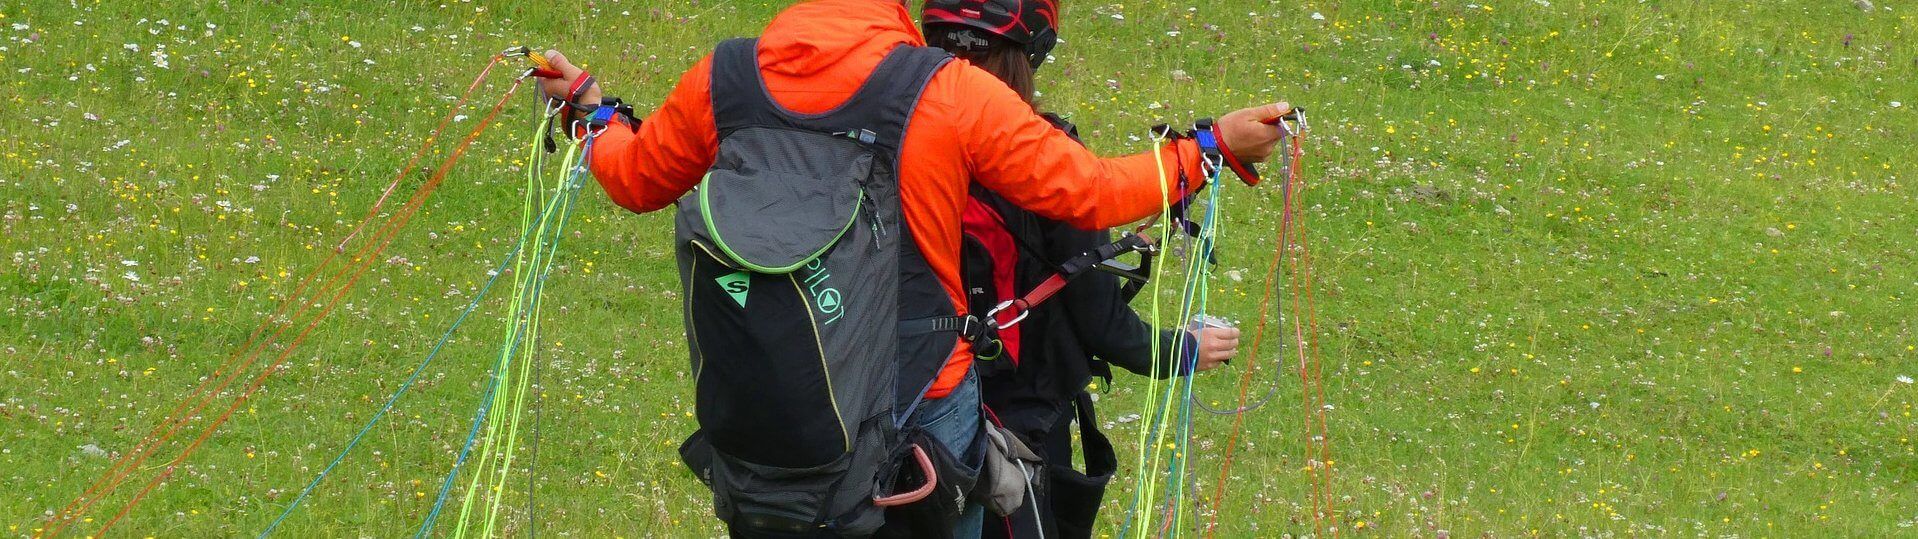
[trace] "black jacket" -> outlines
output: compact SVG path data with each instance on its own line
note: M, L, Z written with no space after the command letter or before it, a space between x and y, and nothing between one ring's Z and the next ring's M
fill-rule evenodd
M1017 367L1009 357L975 362L981 376L983 400L1008 428L1037 440L1072 415L1071 403L1086 390L1093 375L1111 378L1110 364L1143 375L1153 374L1152 327L1134 311L1121 294L1122 278L1096 270L1083 272L1051 299L1036 306L1021 324ZM1056 264L1114 241L1110 230L1087 231L1025 211L985 189L975 186L971 196L995 210L1018 247L1013 296L1022 295L1056 272ZM989 286L977 286L989 279L991 269L972 256L965 256L962 271L967 288L971 312L985 313L999 301ZM1161 331L1161 355L1156 373L1162 378L1173 375L1175 363L1170 355L1179 339L1189 339L1182 349L1192 350L1196 345L1182 328ZM1046 116L1076 138L1076 128L1056 116Z

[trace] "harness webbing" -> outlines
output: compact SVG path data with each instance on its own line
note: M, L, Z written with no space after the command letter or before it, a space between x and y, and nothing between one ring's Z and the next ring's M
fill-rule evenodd
M1127 234L1117 241L1100 246L1091 251L1078 255L1057 265L1057 271L1020 297L1004 302L986 314L999 330L1015 325L1027 315L1031 309L1053 297L1071 281L1088 271L1128 253L1137 252L1146 253L1154 251L1156 247L1142 236Z

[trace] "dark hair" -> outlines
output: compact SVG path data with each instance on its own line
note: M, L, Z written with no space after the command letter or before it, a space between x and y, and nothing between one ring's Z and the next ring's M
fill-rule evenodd
M928 36L929 45L950 51L1000 79L1026 102L1035 106L1035 71L1022 46L1010 40L991 35L984 38L990 42L983 52L974 52L955 40L962 39L975 39L978 33L962 31L953 32L935 31Z

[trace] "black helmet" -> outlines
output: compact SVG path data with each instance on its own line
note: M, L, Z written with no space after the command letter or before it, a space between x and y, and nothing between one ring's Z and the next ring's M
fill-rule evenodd
M929 36L941 33L948 37L945 42L968 52L984 52L990 44L989 36L996 36L1021 45L1033 68L1038 68L1057 44L1058 0L926 0L922 16L925 33Z

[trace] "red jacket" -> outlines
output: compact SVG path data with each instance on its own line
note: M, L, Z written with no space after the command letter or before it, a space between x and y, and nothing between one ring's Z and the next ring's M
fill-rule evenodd
M1056 129L997 78L962 61L952 63L932 77L912 117L898 163L904 219L959 314L968 310L960 279L961 214L967 202L969 183L975 181L1034 213L1089 229L1117 226L1158 213L1164 192L1176 195L1178 171L1200 169L1200 152L1192 141L1179 141L1160 149L1166 169L1157 171L1152 153L1102 160ZM924 40L905 7L895 0L816 0L790 7L775 17L760 37L758 57L767 86L777 104L799 113L818 113L830 110L851 96L892 49L901 45L924 46ZM716 158L718 143L710 96L711 55L687 71L671 94L637 129L616 123L596 141L591 159L594 175L614 202L637 213L662 209L696 186ZM926 397L943 398L961 379L972 359L967 343L960 341Z

